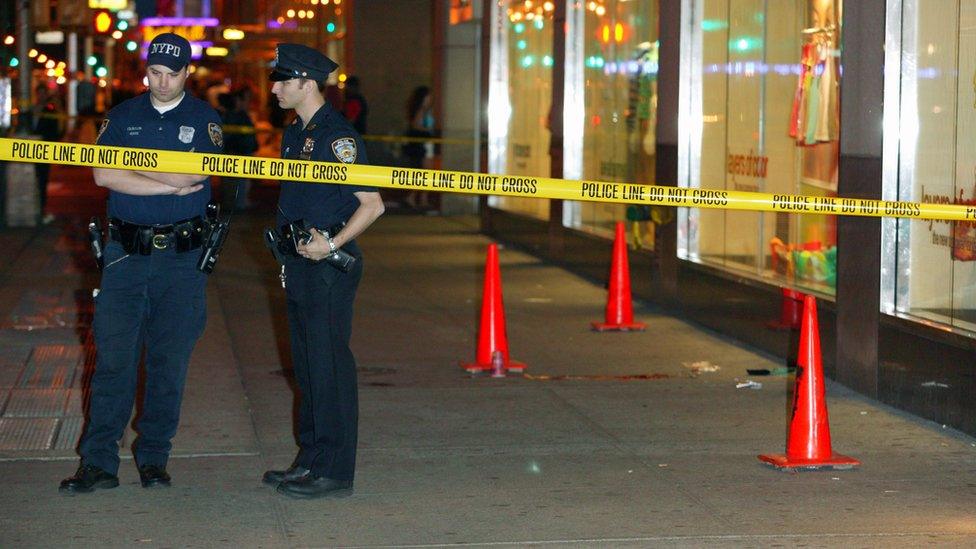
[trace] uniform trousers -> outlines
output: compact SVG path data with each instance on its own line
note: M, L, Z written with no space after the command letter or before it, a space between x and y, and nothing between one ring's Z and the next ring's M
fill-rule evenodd
M188 363L194 345L202 334L206 321L205 275L196 269L199 250L178 253L172 249L154 251L149 255L127 255L116 241L106 245L100 291L95 300L94 335L97 351L96 369L90 381L89 417L79 448L83 463L99 467L115 475L119 467L118 443L131 416L136 393L139 363L145 348L145 390L142 409L136 423L137 438L134 453L138 466L153 465L165 467L177 428Z
M357 261L347 274L323 262L313 263L303 258L287 257L285 265L287 303L293 368L299 390L298 439L300 450L294 464L310 470L314 476L352 482L355 472L358 426L358 391L355 359L349 346L355 295L362 275L362 260Z

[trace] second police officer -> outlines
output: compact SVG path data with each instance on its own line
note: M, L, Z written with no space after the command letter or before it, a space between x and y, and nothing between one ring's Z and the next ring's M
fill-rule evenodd
M79 445L81 464L75 475L61 482L61 492L79 493L118 486L119 441L131 416L136 390L138 365L145 350L145 394L133 453L143 488L169 486L170 477L166 470L172 440L177 428L188 363L194 345L203 332L206 319L205 274L196 268L206 233L205 217L212 190L207 176L146 172L129 169L94 169L96 184L109 189L110 242L106 245L100 291L96 298L94 323L97 363L90 385L89 418ZM191 54L189 41L178 35L164 32L150 42L146 64L149 92L119 104L108 113L100 128L97 140L99 145L207 153L220 153L223 139L219 116L208 104L184 92Z
M313 184L291 181L282 181L277 218L285 233L305 229L310 239L296 239L291 254L284 257L283 279L286 289L292 360L300 395L298 422L299 452L289 469L266 471L263 481L277 486L279 493L298 498L336 497L351 494L354 479L358 425L358 392L355 360L349 347L354 299L362 273L361 252L354 239L370 226L385 210L376 188L352 184ZM281 145L282 159L336 162L336 174L344 173L341 164L366 163L365 150L361 136L339 112L326 102L323 95L328 75L339 66L317 50L298 44L278 44L274 70L269 78L275 83L271 89L283 109L294 109L298 117L284 132ZM357 259L346 272L324 260L341 249Z

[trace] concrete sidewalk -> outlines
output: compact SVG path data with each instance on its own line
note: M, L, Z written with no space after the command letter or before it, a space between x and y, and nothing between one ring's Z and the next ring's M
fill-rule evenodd
M776 369L784 364L646 306L635 304L636 317L649 324L646 333L592 333L588 323L603 316L605 289L523 253L503 248L500 255L511 355L528 365L526 378L469 378L458 365L474 356L487 239L477 234L474 219L386 215L361 241L367 257L352 339L360 370L360 451L355 496L344 500L298 501L283 498L259 481L264 469L288 465L295 453L284 302L275 267L259 236L270 215L246 214L235 217L230 240L208 288L208 328L194 355L170 469L175 486L165 491L144 491L130 457L123 459L120 488L72 498L58 495L58 482L73 471L86 368L90 368L90 289L97 283L79 227L65 224L38 229L0 231L0 244L8 259L0 270L0 547L212 547L352 547L565 545L582 547L739 546L895 547L976 545L976 440L888 409L832 383L827 386L834 450L863 460L854 471L782 473L761 465L756 454L784 451L791 376L757 377L761 390L735 389L748 368ZM692 364L718 365L718 371L694 371Z

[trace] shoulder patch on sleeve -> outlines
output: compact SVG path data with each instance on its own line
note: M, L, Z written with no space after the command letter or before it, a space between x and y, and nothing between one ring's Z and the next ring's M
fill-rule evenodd
M223 148L223 138L222 129L220 125L215 123L208 123L208 132L212 142L215 146Z
M99 128L96 138L96 142L98 141L106 130L110 122L111 121L107 118L102 121L102 122Z
M344 163L355 163L357 156L357 148L356 141L352 138L348 137L344 137L334 140L332 143L332 148L338 160Z

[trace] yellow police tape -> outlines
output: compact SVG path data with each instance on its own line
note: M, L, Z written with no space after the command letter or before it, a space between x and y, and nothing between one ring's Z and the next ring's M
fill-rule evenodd
M976 220L976 206L814 196L658 186L627 183L570 180L525 176L515 176L307 161L102 146L0 138L0 161L46 163L146 171L278 180L290 180L314 183L357 184L385 188L518 197L560 199L594 202L811 214L969 221Z

